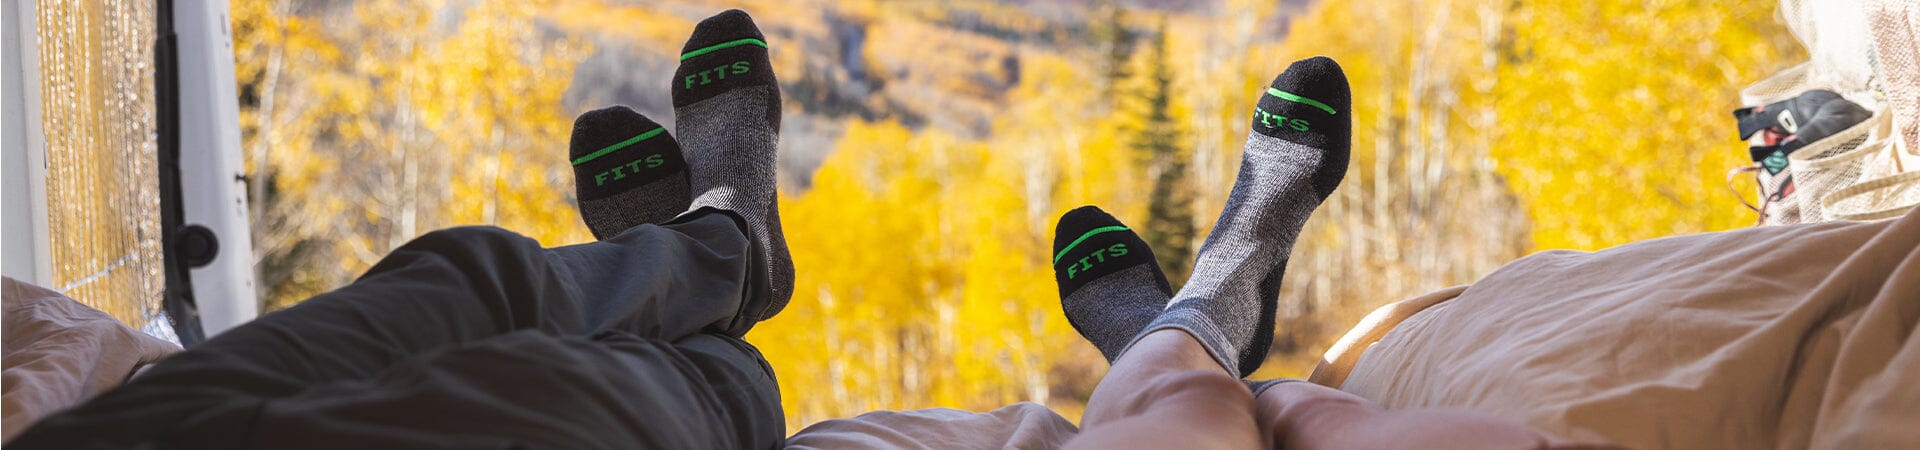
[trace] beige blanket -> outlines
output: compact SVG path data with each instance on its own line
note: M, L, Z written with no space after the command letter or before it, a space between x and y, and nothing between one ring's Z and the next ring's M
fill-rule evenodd
M42 417L77 404L122 383L138 368L179 350L178 346L135 331L108 315L45 288L5 278L0 288L4 304L4 370L0 372L0 403L4 403L4 416L0 418L0 440L9 439Z
M1763 228L1653 240L1592 253L1554 251L1523 257L1467 288L1454 288L1384 308L1352 331L1327 356L1313 381L1342 388L1391 408L1463 407L1506 417L1575 441L1643 448L1920 448L1920 289L1920 209L1894 221Z

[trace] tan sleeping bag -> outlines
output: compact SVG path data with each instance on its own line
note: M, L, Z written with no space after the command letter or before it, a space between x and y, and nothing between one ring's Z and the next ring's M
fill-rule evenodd
M1312 380L1360 395L1389 408L1462 407L1506 417L1577 442L1644 448L1920 448L1920 319L1920 209L1893 221L1770 227L1651 240L1591 253L1552 250L1517 260L1469 287L1450 289L1385 307L1351 331L1327 356Z

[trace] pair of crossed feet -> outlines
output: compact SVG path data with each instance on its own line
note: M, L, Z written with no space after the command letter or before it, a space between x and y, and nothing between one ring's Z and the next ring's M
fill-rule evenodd
M1075 329L1098 348L1111 364L1141 337L1158 330L1179 329L1193 336L1225 370L1239 378L1259 369L1272 341L1280 282L1293 244L1309 215L1335 190L1347 170L1351 131L1350 92L1344 73L1332 59L1318 57L1295 62L1274 80L1258 101L1236 182L1216 224L1198 253L1191 278L1175 293L1144 242L1123 223L1092 205L1066 212L1057 225L1052 258L1064 312Z
M616 106L587 112L576 119L569 150L582 217L596 238L608 239L639 225L672 223L714 210L730 214L741 223L756 252L748 284L750 291L739 318L726 327L737 334L782 310L791 296L794 274L777 210L775 165L782 98L770 63L766 39L745 11L729 10L699 22L684 47L671 91L677 121L675 134L628 107Z
M1191 279L1175 294L1146 246L1134 233L1111 216L1090 205L1066 213L1056 229L1053 262L1065 312L1071 324L1112 362L1138 337L1162 329L1180 329L1194 336L1224 368L1238 378L1259 368L1271 343L1279 284L1293 243L1309 215L1337 187L1347 168L1351 121L1349 88L1340 67L1330 59L1319 57L1296 62L1272 82L1257 104L1237 180L1218 222L1202 247ZM741 318L745 327L775 315L791 300L794 273L777 212L775 167L781 100L764 36L746 13L732 9L700 22L685 45L671 89L678 132L671 134L655 122L622 105L589 112L577 119L570 149L582 215L595 237L605 239L639 225L666 223L704 211L719 210L735 215L743 224L757 254L751 292Z

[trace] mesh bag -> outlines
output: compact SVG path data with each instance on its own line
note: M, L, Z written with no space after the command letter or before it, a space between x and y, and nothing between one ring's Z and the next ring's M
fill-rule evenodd
M1823 198L1824 207L1832 220L1882 220L1900 217L1920 202L1920 171L1911 171L1853 184L1837 190Z
M1878 67L1880 90L1885 94L1892 112L1897 147L1902 147L1908 155L1920 155L1920 3L1912 0L1869 0L1867 7L1867 27L1873 36L1874 54Z
M1804 62L1778 72L1744 88L1740 92L1743 103L1756 106L1785 100L1807 90L1821 88L1822 84L1815 81L1812 74L1813 70L1811 62Z
M1734 174L1755 173L1755 184L1761 192L1761 224L1768 225L1893 217L1920 202L1920 176L1910 175L1920 169L1920 113L1920 45L1915 45L1920 29L1920 3L1909 0L1782 0L1780 11L1788 27L1809 52L1809 61L1774 74L1741 90L1743 103L1756 106L1789 100L1812 90L1829 90L1873 112L1871 119L1807 145L1788 155L1788 171L1778 174L1752 169L1737 169Z
M1876 136L1875 129L1884 129L1889 117L1884 111L1877 111L1868 120L1808 146L1788 156L1790 170L1793 174L1798 194L1793 198L1799 205L1802 222L1818 222L1830 220L1822 200L1825 195L1856 183L1869 176L1884 176L1884 173L1875 173L1877 168L1892 167L1888 159L1897 156L1889 151L1888 140Z

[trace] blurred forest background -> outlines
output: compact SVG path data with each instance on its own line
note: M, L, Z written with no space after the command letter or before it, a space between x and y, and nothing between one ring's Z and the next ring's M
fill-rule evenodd
M260 0L232 2L257 264L269 310L349 282L388 250L426 231L461 224L496 224L558 246L592 239L577 215L565 152L572 116L594 108L623 103L671 125L668 85L683 39L699 19L729 7L747 9L767 32L786 101L780 165L785 226L799 272L793 305L749 335L777 370L791 428L877 409L948 407L983 410L1018 401L1041 401L1074 419L1106 365L1062 318L1047 261L1053 220L1069 208L1096 203L1151 234L1164 266L1180 279L1228 193L1259 90L1292 60L1326 54L1343 63L1355 92L1354 159L1345 184L1312 219L1287 271L1276 347L1260 377L1306 375L1326 346L1372 307L1476 278L1519 256L1542 249L1596 249L1642 239L1744 226L1754 220L1722 186L1723 171L1746 161L1729 119L1739 87L1802 57L1768 1L1636 0L1198 0L1002 1L460 0L379 1Z

